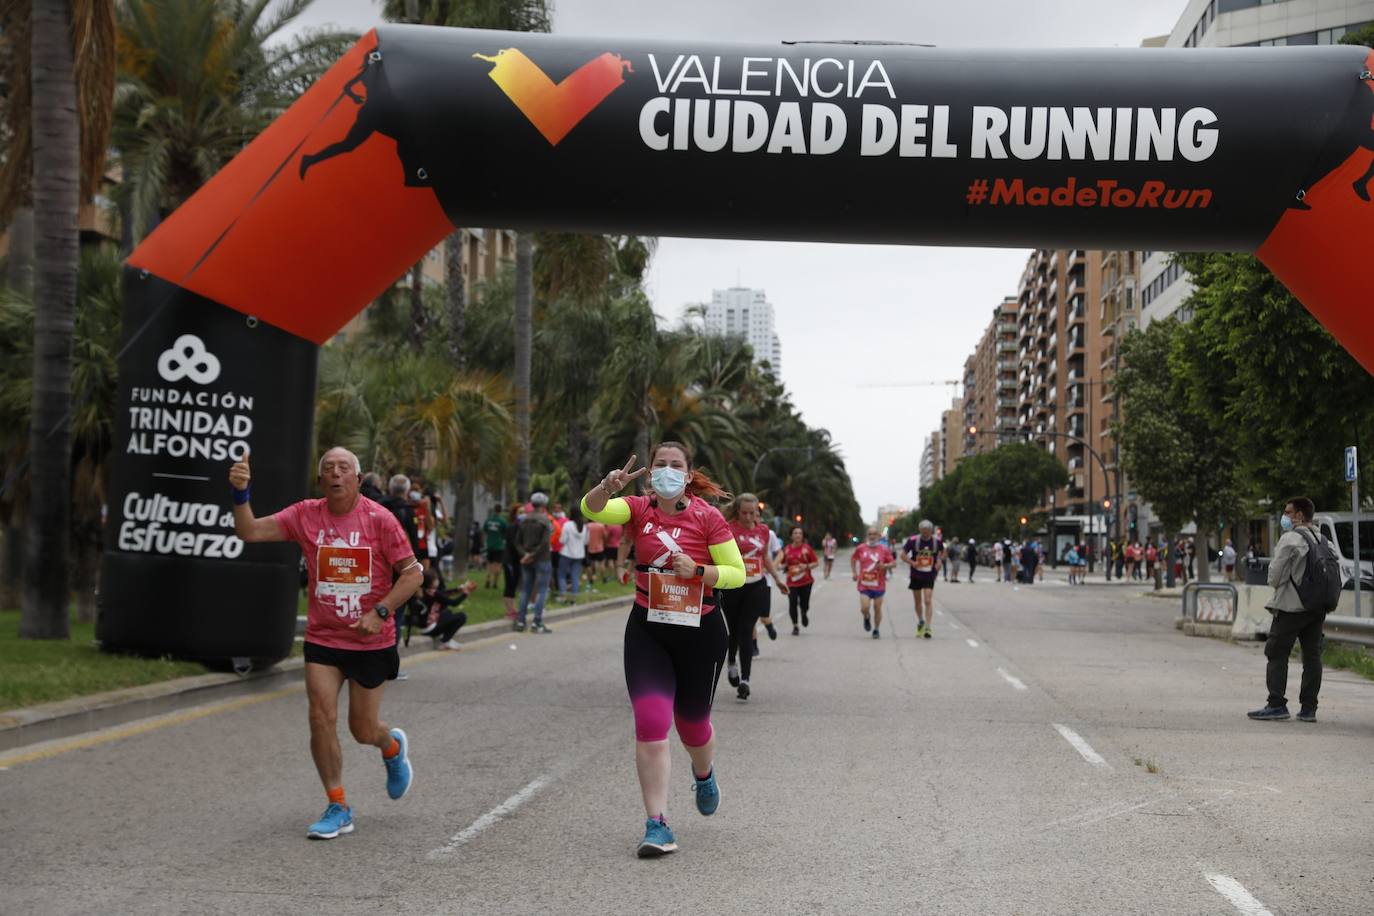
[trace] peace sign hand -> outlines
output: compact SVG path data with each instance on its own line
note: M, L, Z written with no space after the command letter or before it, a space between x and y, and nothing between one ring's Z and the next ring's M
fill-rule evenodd
M632 473L630 469L634 466L637 456L632 454L624 467L620 469L613 470L605 476L601 484L608 494L613 496L623 490L629 483L647 472L648 467L642 467Z

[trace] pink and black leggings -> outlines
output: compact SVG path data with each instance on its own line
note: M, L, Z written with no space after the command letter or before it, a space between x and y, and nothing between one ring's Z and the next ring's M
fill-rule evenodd
M627 620L624 643L624 666L627 686L634 712L636 739L642 743L667 740L670 726L675 724L680 739L688 748L706 745L712 735L710 716L716 687L727 649L728 635L722 612L716 609L702 617L700 628L648 622L646 608L637 602Z

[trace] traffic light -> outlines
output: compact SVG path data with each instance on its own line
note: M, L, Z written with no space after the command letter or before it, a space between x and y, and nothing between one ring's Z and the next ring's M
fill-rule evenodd
M1112 503L1110 499L1103 499L1102 504L1104 510L1110 510L1112 506Z
M1019 520L1021 525L1024 526L1028 524L1028 517L1023 515Z
M794 515L794 521L799 524L801 523L803 518L801 514Z

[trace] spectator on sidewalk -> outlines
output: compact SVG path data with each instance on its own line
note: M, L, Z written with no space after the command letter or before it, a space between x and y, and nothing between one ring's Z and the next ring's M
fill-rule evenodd
M1227 582L1235 581L1235 568L1237 555L1231 539L1227 539L1220 554L1221 565Z
M962 557L962 549L957 539L951 539L947 545L946 550L946 557L948 561L951 577L947 580L952 584L958 584Z
M446 588L437 568L425 572L421 599L427 610L426 624L419 632L432 637L436 649L451 650L461 649L461 645L455 641L456 634L467 621L467 613L452 610L462 603L476 588L476 584L470 580L454 590Z
M587 556L588 540L587 527L579 507L575 506L562 527L560 539L558 574L558 585L560 601L572 603L580 591L583 566Z
M968 565L968 582L973 583L978 559L978 552L975 539L970 538L967 543L965 552Z
M505 520L504 548L501 561L503 584L503 599L507 619L514 621L517 617L516 598L521 582L521 558L516 540L519 523L523 516L523 509L521 503L512 503Z
M530 632L543 633L550 632L543 622L543 616L553 570L551 545L553 526L548 514L548 497L540 491L531 495L529 510L519 524L516 535L516 542L521 564L521 592L514 629L520 632L526 630L529 605L534 602L533 620L530 624Z
M1286 503L1280 522L1283 531L1268 569L1268 584L1275 592L1265 606L1273 616L1265 647L1268 697L1264 707L1247 713L1252 720L1285 720L1290 717L1286 695L1289 660L1295 641L1300 641L1303 667L1299 697L1301 706L1297 718L1305 722L1315 722L1322 677L1321 642L1325 611L1306 610L1296 584L1303 581L1313 546L1317 543L1330 544L1312 524L1314 503L1308 497L1295 497Z

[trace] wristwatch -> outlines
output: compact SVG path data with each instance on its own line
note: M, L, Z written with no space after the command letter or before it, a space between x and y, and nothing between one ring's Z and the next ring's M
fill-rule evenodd
M705 565L697 565L695 569L695 574L697 578L704 578L705 572Z
M373 608L373 612L376 613L379 618L384 621L388 619L391 613L391 611L384 605L379 604Z

